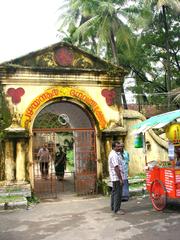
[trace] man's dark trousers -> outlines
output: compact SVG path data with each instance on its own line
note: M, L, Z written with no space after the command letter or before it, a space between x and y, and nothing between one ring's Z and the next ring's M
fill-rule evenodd
M121 205L122 191L122 183L121 185L120 181L113 181L112 184L111 200L111 210L115 212L115 213L120 210Z

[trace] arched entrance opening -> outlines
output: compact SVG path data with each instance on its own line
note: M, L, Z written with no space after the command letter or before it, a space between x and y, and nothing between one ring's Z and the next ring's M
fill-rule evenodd
M95 122L89 112L84 108L76 103L72 102L69 98L65 101L59 100L50 103L39 112L34 121L32 129L33 135L33 148L34 182L34 192L41 197L46 197L50 198L55 197L59 194L64 193L71 193L75 192L78 194L94 194L96 191L96 184L97 168ZM44 144L46 144L50 155L50 159L48 165L41 163L45 160L39 158L39 150ZM48 176L42 175L48 170ZM63 167L59 162L65 162ZM59 153L60 147L63 152ZM63 168L64 170L64 178L63 175Z

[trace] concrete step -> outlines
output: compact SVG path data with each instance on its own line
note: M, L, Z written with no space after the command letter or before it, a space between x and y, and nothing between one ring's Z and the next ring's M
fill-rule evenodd
M16 195L16 199L15 197L13 200L12 195L10 199L7 195L6 197L1 197L0 200L0 210L8 210L20 208L27 209L28 205L26 197L22 196L19 196L18 199Z
M6 210L18 208L22 208L26 209L28 205L27 201L27 197L31 197L31 190L30 185L29 183L9 182L11 183L5 182L1 182L0 191L0 210Z

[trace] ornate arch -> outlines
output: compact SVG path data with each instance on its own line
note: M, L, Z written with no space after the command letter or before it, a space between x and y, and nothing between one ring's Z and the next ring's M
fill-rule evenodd
M22 127L26 128L30 128L31 123L40 107L47 102L55 98L62 97L69 97L77 100L85 104L92 112L97 120L99 124L99 128L102 129L106 128L107 123L104 117L103 113L97 103L87 94L77 89L68 87L56 87L48 89L41 94L36 97L29 105L25 111L22 117L21 123Z

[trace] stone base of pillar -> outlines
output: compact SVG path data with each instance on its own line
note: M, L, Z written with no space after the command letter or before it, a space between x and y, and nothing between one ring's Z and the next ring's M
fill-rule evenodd
M30 184L24 181L19 182L15 181L2 181L4 182L0 182L0 196L11 196L15 195L18 196L16 195L27 197L31 197L31 188Z

